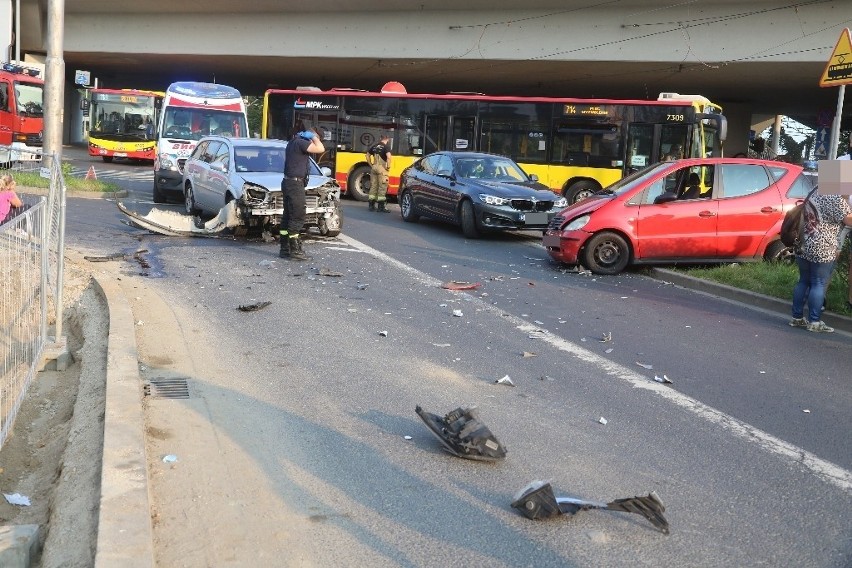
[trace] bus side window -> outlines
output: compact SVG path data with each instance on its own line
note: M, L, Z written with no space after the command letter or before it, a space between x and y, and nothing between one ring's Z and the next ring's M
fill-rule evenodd
M9 112L8 97L8 83L0 83L0 111L4 111Z

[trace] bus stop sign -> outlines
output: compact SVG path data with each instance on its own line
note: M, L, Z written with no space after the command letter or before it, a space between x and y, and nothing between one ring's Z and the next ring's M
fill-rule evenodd
M848 84L852 84L852 39L849 28L845 28L841 33L840 37L828 61L819 82L819 87L834 87Z

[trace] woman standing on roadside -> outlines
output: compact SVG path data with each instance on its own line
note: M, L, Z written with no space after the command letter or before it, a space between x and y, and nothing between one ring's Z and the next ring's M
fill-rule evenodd
M16 183L11 175L6 174L0 177L0 224L4 223L18 214L23 211L23 203L14 190ZM16 212L11 210L16 208Z
M808 199L804 209L802 246L797 252L796 261L799 268L799 280L793 289L792 318L788 325L795 327L802 327L812 332L833 332L834 328L828 326L821 319L821 312L829 279L839 252L838 237L842 226L852 226L852 207L844 196L836 195L822 195L817 192ZM807 299L808 317L804 318L804 304Z

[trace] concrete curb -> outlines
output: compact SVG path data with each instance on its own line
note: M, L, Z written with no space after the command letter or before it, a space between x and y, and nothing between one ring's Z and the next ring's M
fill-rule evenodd
M746 305L780 313L791 319L792 289L791 293L791 300L784 300L693 277L671 270L651 268L649 274L653 278L664 281L670 282L676 285L693 290L702 291L721 298L742 303ZM825 323L839 331L852 333L852 318L824 311L822 319Z
M104 438L98 532L95 560L96 568L149 568L154 566L153 535L151 522L145 442L142 381L139 375L134 322L131 308L118 284L107 278L93 279L108 304L109 328L104 425Z

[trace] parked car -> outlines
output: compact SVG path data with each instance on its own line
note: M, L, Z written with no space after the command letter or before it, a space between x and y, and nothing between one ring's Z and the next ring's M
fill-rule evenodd
M474 238L487 231L529 229L543 230L558 210L568 202L538 182L536 176L529 176L510 158L494 154L444 151L424 156L402 172L398 199L402 218L408 222L416 222L421 215L461 225L465 237Z
M691 263L737 261L779 260L791 253L779 239L780 226L786 211L805 198L813 185L812 177L805 175L801 166L782 162L731 158L702 158L659 163L641 170L563 210L553 218L543 237L543 244L553 259L570 264L580 264L597 274L616 274L632 264L663 263Z
M272 230L280 226L283 213L283 199L281 191L287 142L273 139L236 138L219 136L208 136L201 139L184 166L183 185L186 214L217 214L224 205L233 200L237 201L237 210L242 226ZM324 171L311 159L310 173L306 187L306 227L316 226L323 236L338 236L342 227L342 212L340 202L340 188L327 167Z

